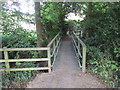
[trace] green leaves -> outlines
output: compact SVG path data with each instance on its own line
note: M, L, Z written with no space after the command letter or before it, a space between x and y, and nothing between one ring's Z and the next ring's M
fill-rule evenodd
M115 87L117 82L118 82L119 79L117 74L116 76L116 73L120 71L120 70L119 66L117 62L109 58L108 59L105 53L104 53L98 48L92 46L88 46L87 51L88 54L87 55L91 58L86 58L88 59L88 63L87 63L89 67L90 67L92 72L96 73L96 74L101 76L105 78L105 82L109 83L112 87Z
M34 74L39 72L37 71L24 71L20 72L11 72L10 74L6 73L2 76L2 83L3 87L9 88L7 87L12 88L21 88L22 86L22 81L26 81ZM12 87L10 86L14 85L14 87ZM14 84L17 83L17 85Z
M86 18L82 21L80 26L82 26L81 29L83 31L84 41L87 44L88 66L90 66L92 71L99 75L100 76L104 77L106 80L106 82L110 84L112 88L113 87L119 86L116 84L119 82L120 78L118 74L116 73L120 72L120 41L119 37L120 37L119 25L120 15L119 8L120 10L120 3L94 3L93 1L92 6L92 12L90 15L90 19ZM87 12L88 9L84 10Z
M21 64L20 62L16 62L15 64L18 68Z
M116 48L114 49L114 53L115 53L117 58L120 57L120 48Z

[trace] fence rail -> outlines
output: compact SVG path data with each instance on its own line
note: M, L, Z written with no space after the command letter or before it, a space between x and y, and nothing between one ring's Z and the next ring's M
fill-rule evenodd
M43 47L29 48L11 48L3 47L5 48L0 48L0 51L3 51L4 57L4 59L0 60L0 63L5 63L6 68L4 69L0 69L0 71L4 71L8 72L13 71L17 71L32 70L49 70L50 73L51 71L51 66L52 68L51 63L51 57L54 57L54 61L57 54L56 54L58 51L58 47L59 49L61 37L59 33L58 33L47 46L48 47ZM47 51L47 57L46 58L42 58L28 59L9 59L9 57L8 52L11 51L32 51L30 50L34 51L38 50L36 51ZM10 63L13 62L33 62L34 61L41 61L39 62L43 61L47 61L48 63L48 67L42 67L28 68L10 68ZM51 51L53 48L52 54L51 56ZM54 44L53 47L52 46L51 48L52 44Z
M75 52L76 55L78 59L78 62L81 69L82 67L82 72L86 72L86 46L83 42L77 35L75 32L72 32L72 39ZM81 60L82 58L82 62ZM81 52L82 52L82 53L81 54Z
M33 51L38 50L46 50L50 49L46 47L42 47L30 48L11 48L3 47L5 48L1 48L0 51L26 51L35 50Z
M61 37L59 32L51 41L47 46L51 48L50 51L51 49L51 56L50 54L51 58L52 58L54 59L50 59L52 60L51 65L51 67L53 67L56 59L56 57L58 53L59 48L61 43Z
M48 61L49 64L50 60L48 57L49 53L49 51L47 57L48 58L43 58L29 59L9 59L8 51L31 51L32 49L32 51L36 50L39 51L43 50L47 50L47 51L51 49L48 47L33 48L11 48L3 47L5 48L1 48L0 51L3 51L4 53L4 60L0 60L0 63L3 63L4 61L6 68L4 69L0 69L0 71L7 71L8 72L13 71L17 71L32 70L49 70L50 73L51 69L48 63L48 67L43 67L29 68L10 68L10 63L13 62L27 62L40 61L40 62L43 61Z

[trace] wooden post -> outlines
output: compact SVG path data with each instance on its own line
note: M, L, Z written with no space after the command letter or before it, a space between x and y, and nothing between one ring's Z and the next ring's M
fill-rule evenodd
M56 48L56 56L57 54L59 43L59 34L57 38L56 38L58 46Z
M56 44L55 46L55 42L53 42L53 49L54 51ZM53 56L53 62L55 59L55 53Z
M9 74L10 72L9 68L10 70L9 60L8 62L9 58L8 55L8 51L6 51L7 47L4 47L4 56L6 68L6 70Z
M57 55L60 43L60 36L59 34L57 41L57 43L56 54Z
M51 58L50 54L51 56L50 51L50 47L48 47L49 49L47 51L49 61L48 59L48 61L49 73L51 72Z
M85 73L86 71L86 47L83 47L82 54L83 54L82 57L82 72Z
M55 47L57 43L56 38L53 43L54 48L53 47L53 51Z

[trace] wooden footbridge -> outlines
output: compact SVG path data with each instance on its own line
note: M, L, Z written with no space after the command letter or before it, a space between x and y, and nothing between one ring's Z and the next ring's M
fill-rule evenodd
M59 49L61 45L62 37L59 32L51 41L47 46L48 47L44 47L30 48L7 48L5 47L0 49L0 51L4 52L4 60L0 60L0 63L5 63L6 68L2 69L0 69L0 71L4 71L8 72L13 71L17 71L32 70L48 70L50 73L51 71L54 66L56 60L56 56L57 58L58 56ZM82 70L83 73L86 72L86 46L83 42L79 37L80 36L77 36L75 32L72 32L70 36L69 37L69 38L72 42L74 49L74 51L76 55L78 62L79 66ZM9 57L8 52L11 51L36 51L34 50L43 51L47 51L47 56L46 58L42 58L28 59L9 59ZM34 61L38 62L38 61L40 62L47 61L48 65L47 67L43 67L29 68L12 68L10 67L10 63L15 62L34 62ZM68 55L66 54L70 52L65 52L64 56L65 55ZM66 46L69 47L71 46Z

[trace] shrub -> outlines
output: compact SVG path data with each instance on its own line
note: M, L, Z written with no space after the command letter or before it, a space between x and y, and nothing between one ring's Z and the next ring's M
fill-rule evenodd
M120 69L118 64L115 60L111 60L113 59L107 57L105 53L103 53L100 49L96 47L92 47L88 46L87 50L88 56L89 54L89 59L87 64L90 66L90 70L95 73L99 76L103 77L104 78L104 82L105 82L109 83L112 88L113 86L113 88L118 86L118 83L120 80L118 73Z

